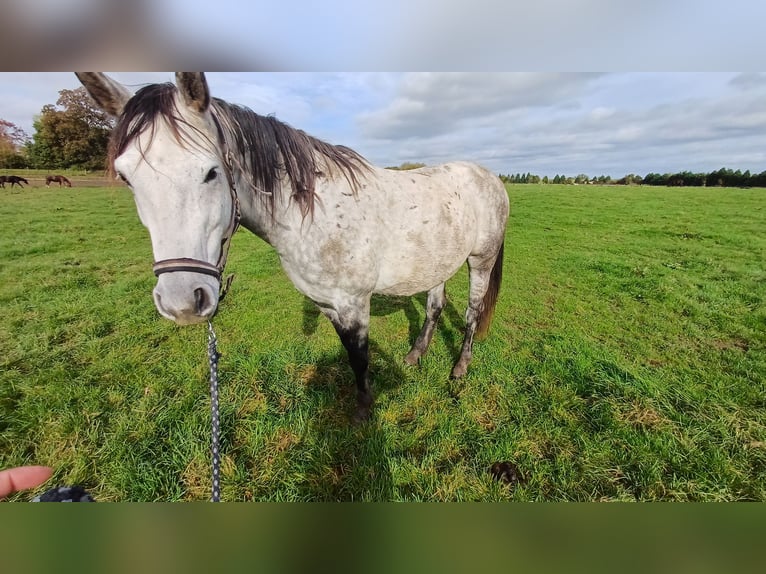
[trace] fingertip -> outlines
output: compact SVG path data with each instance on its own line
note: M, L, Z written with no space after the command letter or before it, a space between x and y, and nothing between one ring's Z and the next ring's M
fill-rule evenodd
M14 492L39 486L50 478L53 472L52 467L42 466L23 466L0 471L0 497L6 496Z

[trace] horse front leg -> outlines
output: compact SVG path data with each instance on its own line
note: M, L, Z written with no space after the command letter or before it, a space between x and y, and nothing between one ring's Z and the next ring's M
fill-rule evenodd
M357 408L354 416L355 422L362 422L369 419L373 402L369 373L369 342L368 338L369 328L370 305L369 298L358 306L348 306L339 311L335 309L319 306L320 310L332 323L342 343L348 354L350 366L354 372L357 390Z

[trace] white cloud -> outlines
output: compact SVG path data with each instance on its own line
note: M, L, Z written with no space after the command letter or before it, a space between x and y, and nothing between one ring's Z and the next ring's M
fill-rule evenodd
M599 121L608 119L615 115L615 109L606 107L598 107L593 109L590 113L590 118L596 121Z
M549 106L568 101L578 96L597 75L592 74L506 73L422 73L404 75L397 96L384 108L362 115L358 119L362 135L372 139L400 139L404 137L427 137L449 132L461 126L467 126L472 122L487 122L499 117L525 108Z
M762 89L766 88L766 74L762 73L740 73L730 80L731 85L747 90L754 89Z
M463 158L476 160L499 172L538 171L542 175L560 173L606 173L617 177L632 172L716 169L722 165L762 171L766 166L753 161L764 156L759 150L766 149L766 98L740 91L729 75L682 75L672 74L593 77L570 74L518 76L489 74L471 83L468 75L441 74L408 78L390 104L360 117L360 130L378 158L388 152L392 162L421 161L428 163L459 158L458 153L468 154Z

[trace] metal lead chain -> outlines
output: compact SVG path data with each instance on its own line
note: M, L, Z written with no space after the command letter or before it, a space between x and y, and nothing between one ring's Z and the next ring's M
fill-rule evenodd
M210 370L211 417L212 425L212 493L211 502L220 502L220 431L219 408L218 369L218 361L220 356L217 350L217 339L211 321L208 321L208 355Z

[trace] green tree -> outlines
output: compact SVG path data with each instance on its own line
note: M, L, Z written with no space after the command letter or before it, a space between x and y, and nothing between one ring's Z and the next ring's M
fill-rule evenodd
M645 180L639 175L633 174L631 173L618 180L616 184L623 185L640 185Z
M24 130L20 128L13 123L0 118L0 168L17 169L27 167L27 159L24 152L24 145L29 139Z
M35 134L27 146L28 156L34 167L45 169L80 168L100 170L105 168L109 135L113 126L113 121L107 114L96 108L83 88L72 90L61 90L56 105L45 105L34 121Z

